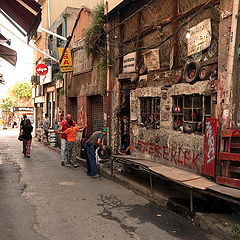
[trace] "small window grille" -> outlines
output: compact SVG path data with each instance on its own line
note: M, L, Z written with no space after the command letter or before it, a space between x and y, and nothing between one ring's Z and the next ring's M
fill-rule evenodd
M209 117L211 117L211 97L209 96L197 95L183 95L179 96L174 96L173 99L173 106L172 110L173 120L173 129L176 130L180 130L188 133L193 132L200 133L204 133L205 123L205 119Z
M141 110L141 121L143 125L147 128L151 128L156 129L160 128L160 98L146 97L142 97L144 98L140 98Z

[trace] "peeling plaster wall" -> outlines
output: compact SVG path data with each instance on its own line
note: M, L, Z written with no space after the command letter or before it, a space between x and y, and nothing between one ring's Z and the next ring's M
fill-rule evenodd
M174 166L195 172L201 173L203 162L204 135L193 133L189 134L173 130L172 108L173 104L172 96L196 94L205 95L211 94L213 99L212 113L212 117L220 115L216 106L216 92L218 95L218 105L224 96L223 90L225 82L225 76L230 37L231 18L232 6L232 0L221 0L221 5L216 4L212 7L204 10L199 14L184 28L178 34L177 46L173 39L159 47L161 56L160 63L162 65L164 61L168 64L161 66L162 69L147 72L147 82L145 87L140 88L136 83L136 90L131 90L130 101L130 106L131 118L130 129L131 155L167 165ZM131 74L124 78L122 72L122 59L118 57L134 50L138 37L143 47L159 42L172 33L173 28L163 25L171 18L172 1L164 0L161 5L157 0L151 8L143 11L141 17L141 24L142 28L138 29L136 24L139 24L137 16L127 19L126 23L110 33L110 39L119 39L123 44L118 46L119 52L115 50L112 51L112 59L116 59L110 72L113 84L117 85L117 83L131 79ZM189 59L187 55L186 33L188 29L211 17L212 35L211 47L191 57L201 63L201 66L209 66L218 72L219 79L199 81L194 84L189 84L185 82L176 84L176 75L180 76L185 65ZM161 97L161 118L160 129L148 129L141 124L140 97ZM119 109L119 102L121 91L119 86L119 93L113 91L112 98L112 118L111 122L112 130L112 148L119 150L119 124L117 116ZM182 13L207 2L203 0L198 0L194 2L190 0L185 0L178 4L178 12ZM172 70L169 69L169 54L163 54L174 46L178 52L178 60ZM190 14L179 20L179 25L190 19L192 15ZM151 26L159 23L159 31L152 31ZM112 28L117 24L117 17L111 20ZM143 60L140 55L139 62ZM161 18L157 17L160 14Z
M219 26L219 32L223 33L224 34L219 34L219 45L218 66L218 93L216 117L218 117L221 122L222 118L222 114L224 110L224 106L223 106L225 94L225 89L227 74L227 64L229 47L231 36L231 32L232 10L232 0L222 0L220 5L219 7L221 10L221 16ZM225 127L228 128L227 124Z
M117 114L119 110L120 104L119 106L120 92L120 86L119 82L117 78L114 78L115 80L113 84L113 88L111 92L111 100L110 98L111 104L111 112L110 125L111 139L110 143L113 151L115 154L118 150L119 146L119 120Z

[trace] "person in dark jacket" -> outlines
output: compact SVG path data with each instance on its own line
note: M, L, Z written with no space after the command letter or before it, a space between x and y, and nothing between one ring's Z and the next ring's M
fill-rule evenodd
M23 125L21 129L21 133L20 133L22 137L23 141L23 149L22 154L23 152L24 156L30 158L31 145L32 141L32 134L31 134L33 130L33 128L30 120L26 118L25 125Z

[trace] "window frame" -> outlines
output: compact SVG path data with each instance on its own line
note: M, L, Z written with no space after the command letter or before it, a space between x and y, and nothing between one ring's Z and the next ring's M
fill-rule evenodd
M210 118L212 114L212 100L211 95L195 94L191 94L187 95L183 94L184 95L176 95L172 96L173 103L172 112L172 118L173 122L172 126L173 130L177 131L181 131L185 132L184 130L184 126L186 123L195 124L196 129L192 131L191 133L200 134L204 134L205 128L205 120L206 118ZM194 106L194 101L201 96L201 106L197 106L199 107ZM190 97L190 106L186 106L186 99ZM197 131L197 123L198 124L202 125L201 130ZM186 119L187 117L187 112L191 112L188 116L189 117L193 119L188 120ZM182 106L178 103L182 97ZM207 101L210 101L210 104L208 106L206 105ZM178 108L175 110L179 110L179 112L173 110L176 106ZM182 122L181 126L176 125L180 123L181 122L180 121L182 121ZM207 108L208 107L209 112L206 112ZM174 121L179 121L179 122L174 123L176 122ZM198 116L199 114L199 120L198 118L197 114Z
M141 124L142 124L147 128L158 129L160 128L161 118L161 98L159 97L141 97L139 98L140 102L140 116Z

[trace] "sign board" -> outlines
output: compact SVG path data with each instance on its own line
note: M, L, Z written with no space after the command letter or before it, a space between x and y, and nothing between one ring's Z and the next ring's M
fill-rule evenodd
M147 67L149 71L153 70L160 69L160 62L159 49L153 49L145 53L144 54L144 63L146 67Z
M43 96L37 96L39 97L35 97L34 102L35 103L44 103L45 101L45 97Z
M57 81L56 79L56 89L62 88L64 86L63 81L62 79L58 79Z
M48 73L46 75L42 76L40 76L40 85L43 85L51 82L52 80L52 67L50 66L48 66Z
M15 107L14 106L13 111L31 111L32 112L33 111L33 107Z
M202 171L203 174L213 177L215 177L215 167L216 163L217 147L217 119L213 118L207 118L206 121L205 133L204 144L204 161Z
M43 76L47 74L48 72L48 66L45 64L38 64L36 67L36 73L41 76Z
M73 67L72 60L71 52L70 48L67 48L60 64L60 72L71 72L73 71ZM59 58L60 58L63 52L64 48L58 48L58 52Z
M134 53L130 53L124 56L123 59L123 73L127 73L136 72L136 56L137 56L136 52L132 52Z
M187 39L188 50L187 55L190 56L202 51L209 47L211 44L212 35L211 28L211 19L209 18L210 19L206 19L195 26L189 29L190 33L190 38Z
M83 40L77 41L79 42L74 43L74 48L76 49L73 54L73 66L74 64L73 74L77 74L82 73L88 71L92 69L92 57L87 55L86 51L84 47L85 41Z

